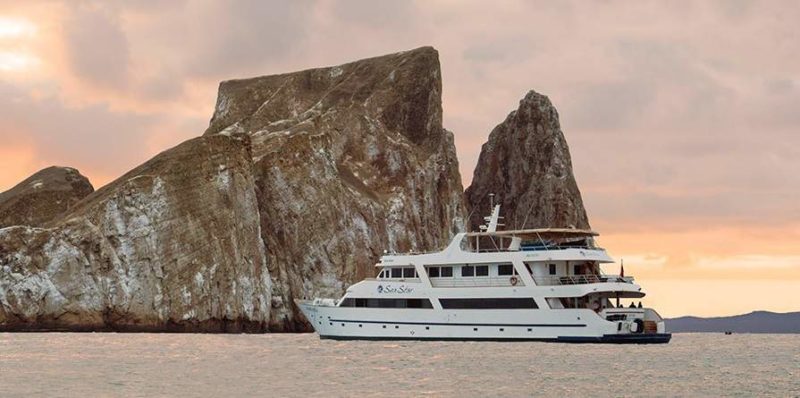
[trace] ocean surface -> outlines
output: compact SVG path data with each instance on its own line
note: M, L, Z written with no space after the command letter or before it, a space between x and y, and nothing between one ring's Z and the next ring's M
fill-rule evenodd
M417 397L422 396L482 397L491 396L800 396L800 335L713 334L676 334L669 345L590 345L530 342L511 343L489 342L342 342L318 339L314 334L257 335L68 333L0 333L0 397L63 396L321 396Z

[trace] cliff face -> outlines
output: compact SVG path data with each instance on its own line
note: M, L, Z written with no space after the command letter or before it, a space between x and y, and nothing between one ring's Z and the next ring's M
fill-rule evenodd
M77 330L262 331L310 330L292 300L305 297L341 295L348 285L374 273L373 266L383 250L430 250L446 245L453 231L462 227L464 206L452 135L441 127L441 80L437 52L429 47L333 67L222 83L216 109L206 134L166 151L77 203L68 213L48 223L47 228L17 226L0 229L0 330L55 328Z
M171 330L182 331L265 330L269 320L271 289L260 229L247 137L214 136L193 139L161 154L86 198L55 226L47 229L19 226L0 229L0 325L6 330L47 328L78 330Z
M52 166L39 171L7 191L0 193L0 228L15 225L40 226L60 216L82 199L92 193L94 189L88 179L72 168Z
M542 227L589 228L586 212L572 170L571 159L566 141L560 127L557 111L546 96L530 91L520 102L518 109L511 112L503 122L494 128L482 149L472 182L465 193L467 205L471 210L470 225L473 230L482 222L482 217L489 213L489 193L496 193L496 203L502 204L501 211L507 229L537 228Z
M224 82L220 86L216 110L206 134L248 134L252 139L255 180L258 194L262 237L265 243L273 281L282 299L283 312L290 315L289 330L307 327L297 321L298 311L291 299L301 297L337 297L350 284L375 273L374 264L384 250L431 250L446 246L453 232L463 228L462 189L452 134L442 128L441 76L437 52L431 48L421 49L364 60L335 67L309 70L288 74Z

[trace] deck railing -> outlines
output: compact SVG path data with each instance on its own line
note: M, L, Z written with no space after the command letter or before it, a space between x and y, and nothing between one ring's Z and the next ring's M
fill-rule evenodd
M495 277L480 277L458 278L429 278L433 287L499 287L522 286L526 286L519 276L516 277L516 284L513 284L511 280L511 276L499 276Z
M581 284L604 283L633 283L633 277L623 277L615 275L570 275L566 276L548 275L546 276L534 276L534 280L537 285L572 285Z

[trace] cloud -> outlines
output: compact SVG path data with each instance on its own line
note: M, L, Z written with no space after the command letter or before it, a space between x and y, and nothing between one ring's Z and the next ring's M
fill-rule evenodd
M130 57L127 38L121 28L117 17L109 10L103 6L84 3L79 3L65 9L69 12L64 22L64 37L67 55L71 66L76 76L82 79L101 86L123 89L127 86Z
M26 92L7 84L0 84L0 106L4 116L0 123L0 141L9 146L23 146L34 151L40 161L32 164L39 165L43 162L79 168L84 173L106 176L120 175L136 164L145 160L149 152L143 144L153 127L163 121L157 116L112 111L101 105L74 108L66 106L54 97L33 99Z
M291 2L246 0L231 4L210 1L186 3L170 18L159 18L160 12L157 6L147 11L152 21L144 28L155 30L159 35L150 38L149 44L156 47L167 47L166 51L175 52L169 56L176 59L176 65L182 73L205 78L240 77L244 74L260 74L271 64L280 62L294 53L303 51L302 44L310 27L308 21L312 12L313 2L304 0Z

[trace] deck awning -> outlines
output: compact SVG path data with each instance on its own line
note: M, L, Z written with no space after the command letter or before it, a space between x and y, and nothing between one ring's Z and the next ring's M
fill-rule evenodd
M564 228L543 228L539 229L509 230L490 232L471 232L466 234L467 237L519 237L525 240L558 240L583 238L599 236L599 234L591 230Z

